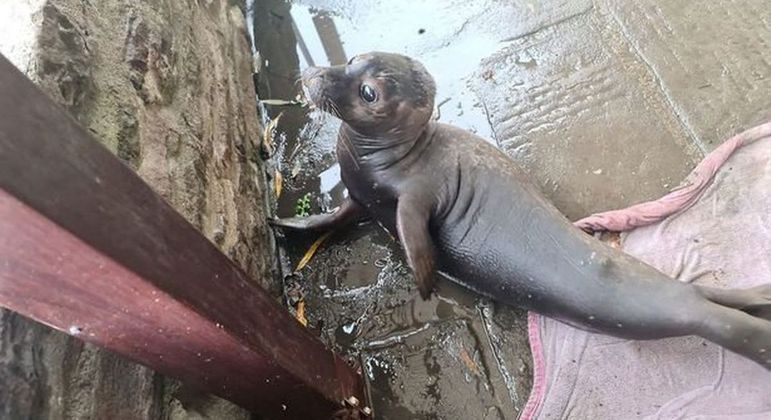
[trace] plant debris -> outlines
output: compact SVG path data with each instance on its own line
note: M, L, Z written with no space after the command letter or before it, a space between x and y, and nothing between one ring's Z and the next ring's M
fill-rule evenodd
M307 217L310 215L311 205L311 198L312 196L310 191L297 200L295 207L295 215L298 217Z
M292 100L270 99L260 100L259 102L264 105L273 106L304 106L308 105L303 101L297 100Z
M304 298L305 293L298 279L301 278L300 272L309 262L323 243L332 233L331 231L321 236L313 243L295 268L294 272L285 278L285 294L288 304L295 309L295 317L298 322L307 327L308 321L305 314L306 306Z
M305 267L315 254L316 252L323 243L332 233L331 231L324 234L317 239L310 247L298 264L295 270L296 273L301 270Z
M268 157L273 156L275 149L275 142L274 137L275 130L283 113L279 113L278 115L267 124L264 130L263 139L263 148Z
M461 359L469 370L477 376L480 376L481 374L480 370L477 364L471 357L468 353L465 348L461 348L460 355Z
M295 317L297 321L305 327L307 327L308 322L306 317L305 316L305 302L306 301L302 300L297 303L296 313Z
M276 197L277 201L280 197L282 192L283 186L283 177L280 171L276 169L274 179L274 185Z

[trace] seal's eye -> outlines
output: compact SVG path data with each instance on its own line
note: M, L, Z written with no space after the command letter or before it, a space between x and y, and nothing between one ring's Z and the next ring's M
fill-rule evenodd
M374 103L377 99L377 95L375 89L370 86L366 84L362 84L360 90L360 95L363 100L369 103Z

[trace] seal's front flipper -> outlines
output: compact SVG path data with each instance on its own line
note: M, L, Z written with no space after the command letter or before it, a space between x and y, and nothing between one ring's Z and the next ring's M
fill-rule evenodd
M293 230L304 231L327 231L342 228L365 217L366 213L364 208L359 204L350 198L346 198L346 200L334 211L330 213L310 216L306 217L294 217L279 219L269 219L268 222L274 226Z
M429 210L420 206L420 199L400 197L397 207L396 222L399 239L405 251L408 262L413 271L421 297L425 300L429 299L435 283L435 249L429 231Z

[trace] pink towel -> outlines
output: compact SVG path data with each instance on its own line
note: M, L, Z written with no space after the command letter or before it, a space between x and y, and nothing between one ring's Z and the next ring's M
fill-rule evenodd
M530 312L529 317L529 336L534 359L534 386L521 418L526 420L559 418L594 419L675 419L688 418L711 419L771 419L771 373L752 362L697 337L684 337L647 341L631 341L585 332ZM723 287L748 287L771 282L771 142L755 142L771 136L770 122L735 136L710 153L693 171L683 186L658 200L636 205L626 209L596 214L576 222L576 226L587 231L631 231L623 236L623 249L680 281Z
M578 227L586 231L599 231L603 230L621 232L656 223L677 212L685 210L696 202L722 166L737 149L763 138L771 136L771 121L741 133L726 141L707 156L690 174L683 185L660 199L639 204L623 209L594 214L573 223Z

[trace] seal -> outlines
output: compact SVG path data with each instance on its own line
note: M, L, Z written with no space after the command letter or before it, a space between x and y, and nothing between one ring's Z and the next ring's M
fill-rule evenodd
M728 290L703 287L676 281L650 266L599 241L576 228L543 195L511 158L483 139L456 127L432 121L436 82L418 61L398 54L374 52L356 56L345 65L306 69L301 78L307 97L313 104L342 120L336 149L343 181L350 195L333 213L270 221L273 225L288 229L321 231L340 228L362 218L372 218L400 241L422 298L429 299L439 274L497 302L531 310L586 330L630 339L652 339L695 334L744 356L771 370L771 284L749 289Z

